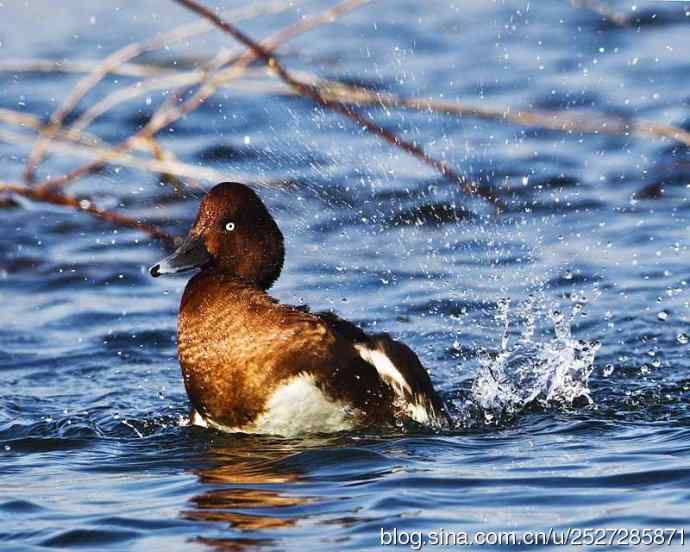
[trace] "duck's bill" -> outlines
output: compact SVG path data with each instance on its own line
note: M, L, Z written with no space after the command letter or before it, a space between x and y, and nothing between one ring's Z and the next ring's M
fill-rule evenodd
M204 266L211 260L211 256L207 250L202 237L192 236L188 236L182 244L170 255L151 267L149 270L151 275L155 277L166 274L172 274Z

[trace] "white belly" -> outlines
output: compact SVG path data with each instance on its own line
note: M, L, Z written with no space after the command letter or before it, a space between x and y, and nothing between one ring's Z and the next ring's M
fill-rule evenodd
M266 410L253 422L245 426L231 428L202 417L195 412L191 419L191 424L206 427L212 427L223 431L291 436L308 433L322 433L350 430L355 427L359 415L344 403L330 399L317 387L313 376L308 374L300 374L285 384L277 388L266 404Z

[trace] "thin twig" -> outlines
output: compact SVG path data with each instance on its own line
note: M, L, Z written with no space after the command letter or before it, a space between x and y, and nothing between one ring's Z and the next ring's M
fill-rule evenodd
M179 74L168 81L162 87L160 82L151 82L115 92L93 106L76 120L72 126L75 132L83 130L98 117L116 105L141 94L143 90L167 88L174 86L181 87L190 86L201 83L209 77L208 69L204 71L197 71ZM286 42L321 25L335 21L338 17L367 3L372 0L348 0L337 5L316 16L309 17L298 23L287 27L275 33L265 40L262 45L266 51L272 52ZM250 50L228 69L214 77L208 88L193 101L189 103L184 112L185 114L195 109L213 93L221 82L225 84L240 77L246 70L251 63L259 57L256 53ZM236 53L230 52L219 56L214 65L219 68L229 63Z
M68 132L71 137L76 137L98 118L118 105L127 101L135 99L151 91L192 86L204 79L205 71L191 71L166 76L137 83L114 91L95 103L80 115L69 128Z
M177 91L168 97L168 102L159 108L157 113L152 116L153 119L175 105L172 100L183 96L186 90L193 86L210 79L212 73L238 58L241 52L221 50L216 56L201 69L188 72L180 72L163 79L152 79L113 92L92 106L77 118L70 128L69 133L71 137L75 138L96 119L122 102L135 98L151 90L167 89L175 87Z
M123 214L102 209L88 199L81 199L54 192L43 192L30 187L17 184L0 182L0 193L9 193L21 196L36 202L49 203L55 205L69 207L86 213L113 224L138 230L143 232L170 245L174 245L176 241L174 237L155 225L138 220Z
M56 73L91 73L102 65L103 60L92 61L88 60L74 60L30 59L18 59L0 60L0 72L18 73L23 72ZM109 73L114 75L139 78L159 77L177 73L177 70L148 64L123 63L115 67L110 68Z
M616 135L635 135L645 138L668 139L690 146L690 132L681 128L655 121L597 115L593 116L551 111L535 111L507 106L472 105L458 100L442 100L418 97L404 97L388 92L381 92L332 80L321 79L307 72L293 72L303 81L310 81L326 97L355 106L368 105L389 108L401 108L426 112L434 112L464 118L474 118L512 123L518 125L568 133L578 133ZM81 140L83 128L120 103L136 98L150 91L178 86L190 86L199 82L204 74L200 71L169 73L158 79L151 79L139 85L128 86L109 95L89 108L64 134L72 140ZM297 92L284 84L254 80L233 82L232 88L253 93L276 94L295 96ZM36 128L41 126L40 120L36 116L0 107L0 121ZM229 86L233 79L219 76L219 86ZM97 138L88 135L86 142L96 143ZM265 72L257 70L257 75Z
M162 148L158 142L152 139L148 140L143 139L134 143L134 148L149 151L158 161L165 162L164 167L172 172L167 171L161 174L162 181L172 184L178 192L184 187L179 178L183 176L188 180L188 184L198 189L202 187L198 180L200 173L203 179L208 179L208 171L179 162L173 153ZM60 129L54 139L63 142L72 142L86 147L75 148L64 144L48 145L48 151L56 151L82 157L92 158L109 151L103 145L103 141L96 136L83 132L75 133L69 132L65 129ZM41 120L34 115L8 109L0 108L0 122L15 125L27 129L40 130L42 126ZM35 143L35 138L0 129L0 141L16 144ZM134 167L143 170L152 170L155 166L143 159L124 157L121 164ZM210 180L217 180L219 173L209 172L216 177ZM117 163L117 157L113 164Z
M631 132L640 135L667 138L684 144L690 147L690 132L680 128L651 121L639 120L630 122Z
M363 88L332 81L318 81L316 85L323 95L345 103L350 102L356 105L368 104L388 108L402 108L420 111L429 111L462 117L504 121L525 126L570 133L577 132L597 134L624 135L634 134L647 137L670 139L690 146L690 132L681 128L652 121L627 119L602 116L592 117L585 117L562 112L519 110L509 107L472 106L459 101L449 100L439 100L415 97L405 98L392 93L373 91Z
M152 138L146 141L147 144L153 157L157 160L164 163L169 162L176 162L177 158L173 153L163 149L155 139ZM166 172L161 174L162 181L171 185L176 193L182 196L184 193L185 184L174 173ZM189 184L196 188L202 188L201 184L195 179L188 177Z
M253 52L256 57L263 59L266 63L283 81L302 95L308 97L320 105L347 117L369 132L416 157L439 172L442 176L459 185L465 194L479 196L496 204L497 199L494 193L489 189L467 179L456 172L444 161L433 158L420 146L414 143L404 140L391 131L382 127L369 118L356 112L349 106L340 102L331 100L321 95L318 88L302 82L296 78L273 56L271 51L255 41L228 22L204 6L193 0L172 0L179 4L207 19L219 28L243 44Z
M621 136L635 135L646 138L669 139L690 146L690 132L678 127L644 119L639 120L601 115L589 116L565 112L524 110L506 106L478 106L455 100L441 100L419 97L404 97L393 93L376 91L346 83L318 78L312 74L301 72L295 74L304 82L308 82L319 90L321 95L331 100L356 106L368 105L392 109L406 109L423 112L432 112L464 118L471 118L507 122L519 125L567 133L582 133ZM291 87L277 87L269 84L262 87L259 83L252 83L250 90L254 93L265 93L298 95Z
M159 174L168 174L182 178L214 182L229 180L240 181L249 179L251 175L239 173L229 173L218 171L208 167L199 167L176 160L167 158L163 160L141 158L122 152L118 152L109 147L88 146L82 143L75 143L57 137L47 145L48 151L76 157L97 160L100 165L109 164L124 166L143 171ZM0 141L15 144L34 144L35 136L19 133L4 129L0 129ZM252 182L258 185L269 186L277 186L275 182L252 178ZM57 188L52 189L39 186L34 189L46 192L50 191L57 192Z
M167 100L157 111L140 131L112 148L115 154L126 152L136 140L153 136L157 132L175 122L181 117L197 108L209 97L214 93L219 84L218 77L211 71L217 67L208 67L207 72L207 78L197 92L184 102L178 105L178 101L187 89L182 89L169 96ZM73 181L99 169L107 158L85 164L62 176L45 180L38 188L48 191L57 191ZM320 15L305 19L294 25L303 32L313 29L316 25L311 21L315 19L321 24L333 21L336 15L341 14L353 9L369 0L348 0ZM250 64L257 56L256 52L250 50L228 69L223 71L223 79L232 78L228 71L234 71L238 76L242 74ZM273 39L279 34L277 33L267 40L269 48L276 48L280 43ZM289 38L296 36L300 33L294 30L289 32L279 31ZM221 65L224 61L224 57L220 56L215 59L215 65Z
M598 115L590 116L552 111L535 111L506 106L471 105L457 100L442 100L418 97L404 97L388 92L381 92L332 80L321 79L309 73L292 71L298 78L317 87L324 97L355 106L368 105L389 108L401 108L425 112L433 112L459 117L501 121L519 125L569 133L579 132L588 134L633 135L658 139L664 137L690 146L690 133L681 128L652 121ZM71 132L81 132L97 118L121 103L134 99L150 91L178 86L190 86L202 80L202 71L190 71L147 80L137 86L129 86L114 92L95 104L77 119L68 132L74 140L79 137ZM226 79L222 72L218 75L219 87L228 87L253 93L299 95L296 91L280 81L276 83L257 80L234 81L231 74ZM264 75L264 70L256 73Z
M86 76L80 80L68 96L52 115L47 126L45 127L27 159L24 177L27 182L33 181L35 171L43 156L46 149L46 145L57 133L61 127L64 120L76 107L80 100L113 69L146 52L159 49L171 43L180 41L208 30L208 25L197 22L192 24L185 25L158 35L148 41L131 43L108 56ZM254 17L262 13L280 11L292 5L282 1L269 4L259 4L235 10L230 14L233 19L240 20Z
M631 18L628 15L614 11L611 7L597 0L570 0L570 2L573 7L589 9L616 26L623 27L630 25Z
M0 122L28 129L39 131L42 127L42 121L38 116L28 113L13 110L5 108L0 108ZM66 130L62 129L57 133L57 138L71 141L88 146L99 146L104 143L100 138L92 134L84 132L75 137L69 137Z

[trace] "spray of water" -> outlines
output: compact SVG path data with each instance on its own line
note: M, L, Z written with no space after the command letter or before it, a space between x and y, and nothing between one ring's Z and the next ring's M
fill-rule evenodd
M499 301L496 318L503 329L498 353L480 355L480 366L472 387L472 401L482 414L486 423L495 423L509 418L531 406L550 407L570 406L579 401L592 402L589 391L588 382L596 353L600 346L599 342L574 339L571 334L571 324L582 310L582 303L576 301L569 315L554 309L547 312L553 332L545 336L536 333L537 317L544 315L538 304L543 304L543 297L532 294L525 303L518 305L511 311L511 302L506 299Z

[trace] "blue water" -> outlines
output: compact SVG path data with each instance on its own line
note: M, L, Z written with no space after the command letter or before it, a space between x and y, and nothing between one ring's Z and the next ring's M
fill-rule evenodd
M555 528L690 528L690 152L686 146L650 138L558 133L504 123L371 107L364 111L468 175L498 189L508 208L500 215L463 194L419 162L363 133L347 121L292 96L225 88L199 110L160 135L162 143L183 160L229 173L292 181L287 189L259 189L287 237L287 264L273 294L283 301L334 310L368 329L392 332L416 350L452 411L456 428L442 434L388 431L286 439L220 433L187 426L187 405L175 353L175 318L185 277L152 280L145 269L164 254L160 244L137 232L114 227L76 212L23 201L20 208L0 209L0 549L9 550L52 548L99 550L376 548L384 531L522 531ZM283 51L287 66L407 95L458 99L473 105L553 110L654 120L690 129L689 15L683 2L638 2L639 23L620 29L566 2L376 2L291 42ZM103 3L72 1L58 12L49 0L30 0L0 6L0 58L99 59L128 43L192 20L190 13L166 1ZM199 192L180 197L151 174L111 167L70 189L183 234L195 215ZM12 71L0 75L0 106L49 117L79 76ZM89 129L112 143L133 133L165 96L156 91L103 116ZM202 63L230 39L214 31L142 59L182 70ZM259 38L328 3L310 2L241 24ZM0 142L1 180L19 180L28 147ZM39 177L63 173L80 160L53 154L42 164ZM110 77L80 104L80 111L109 92L137 78ZM616 2L618 10L631 14L630 3ZM241 3L214 1L213 6L228 8Z

